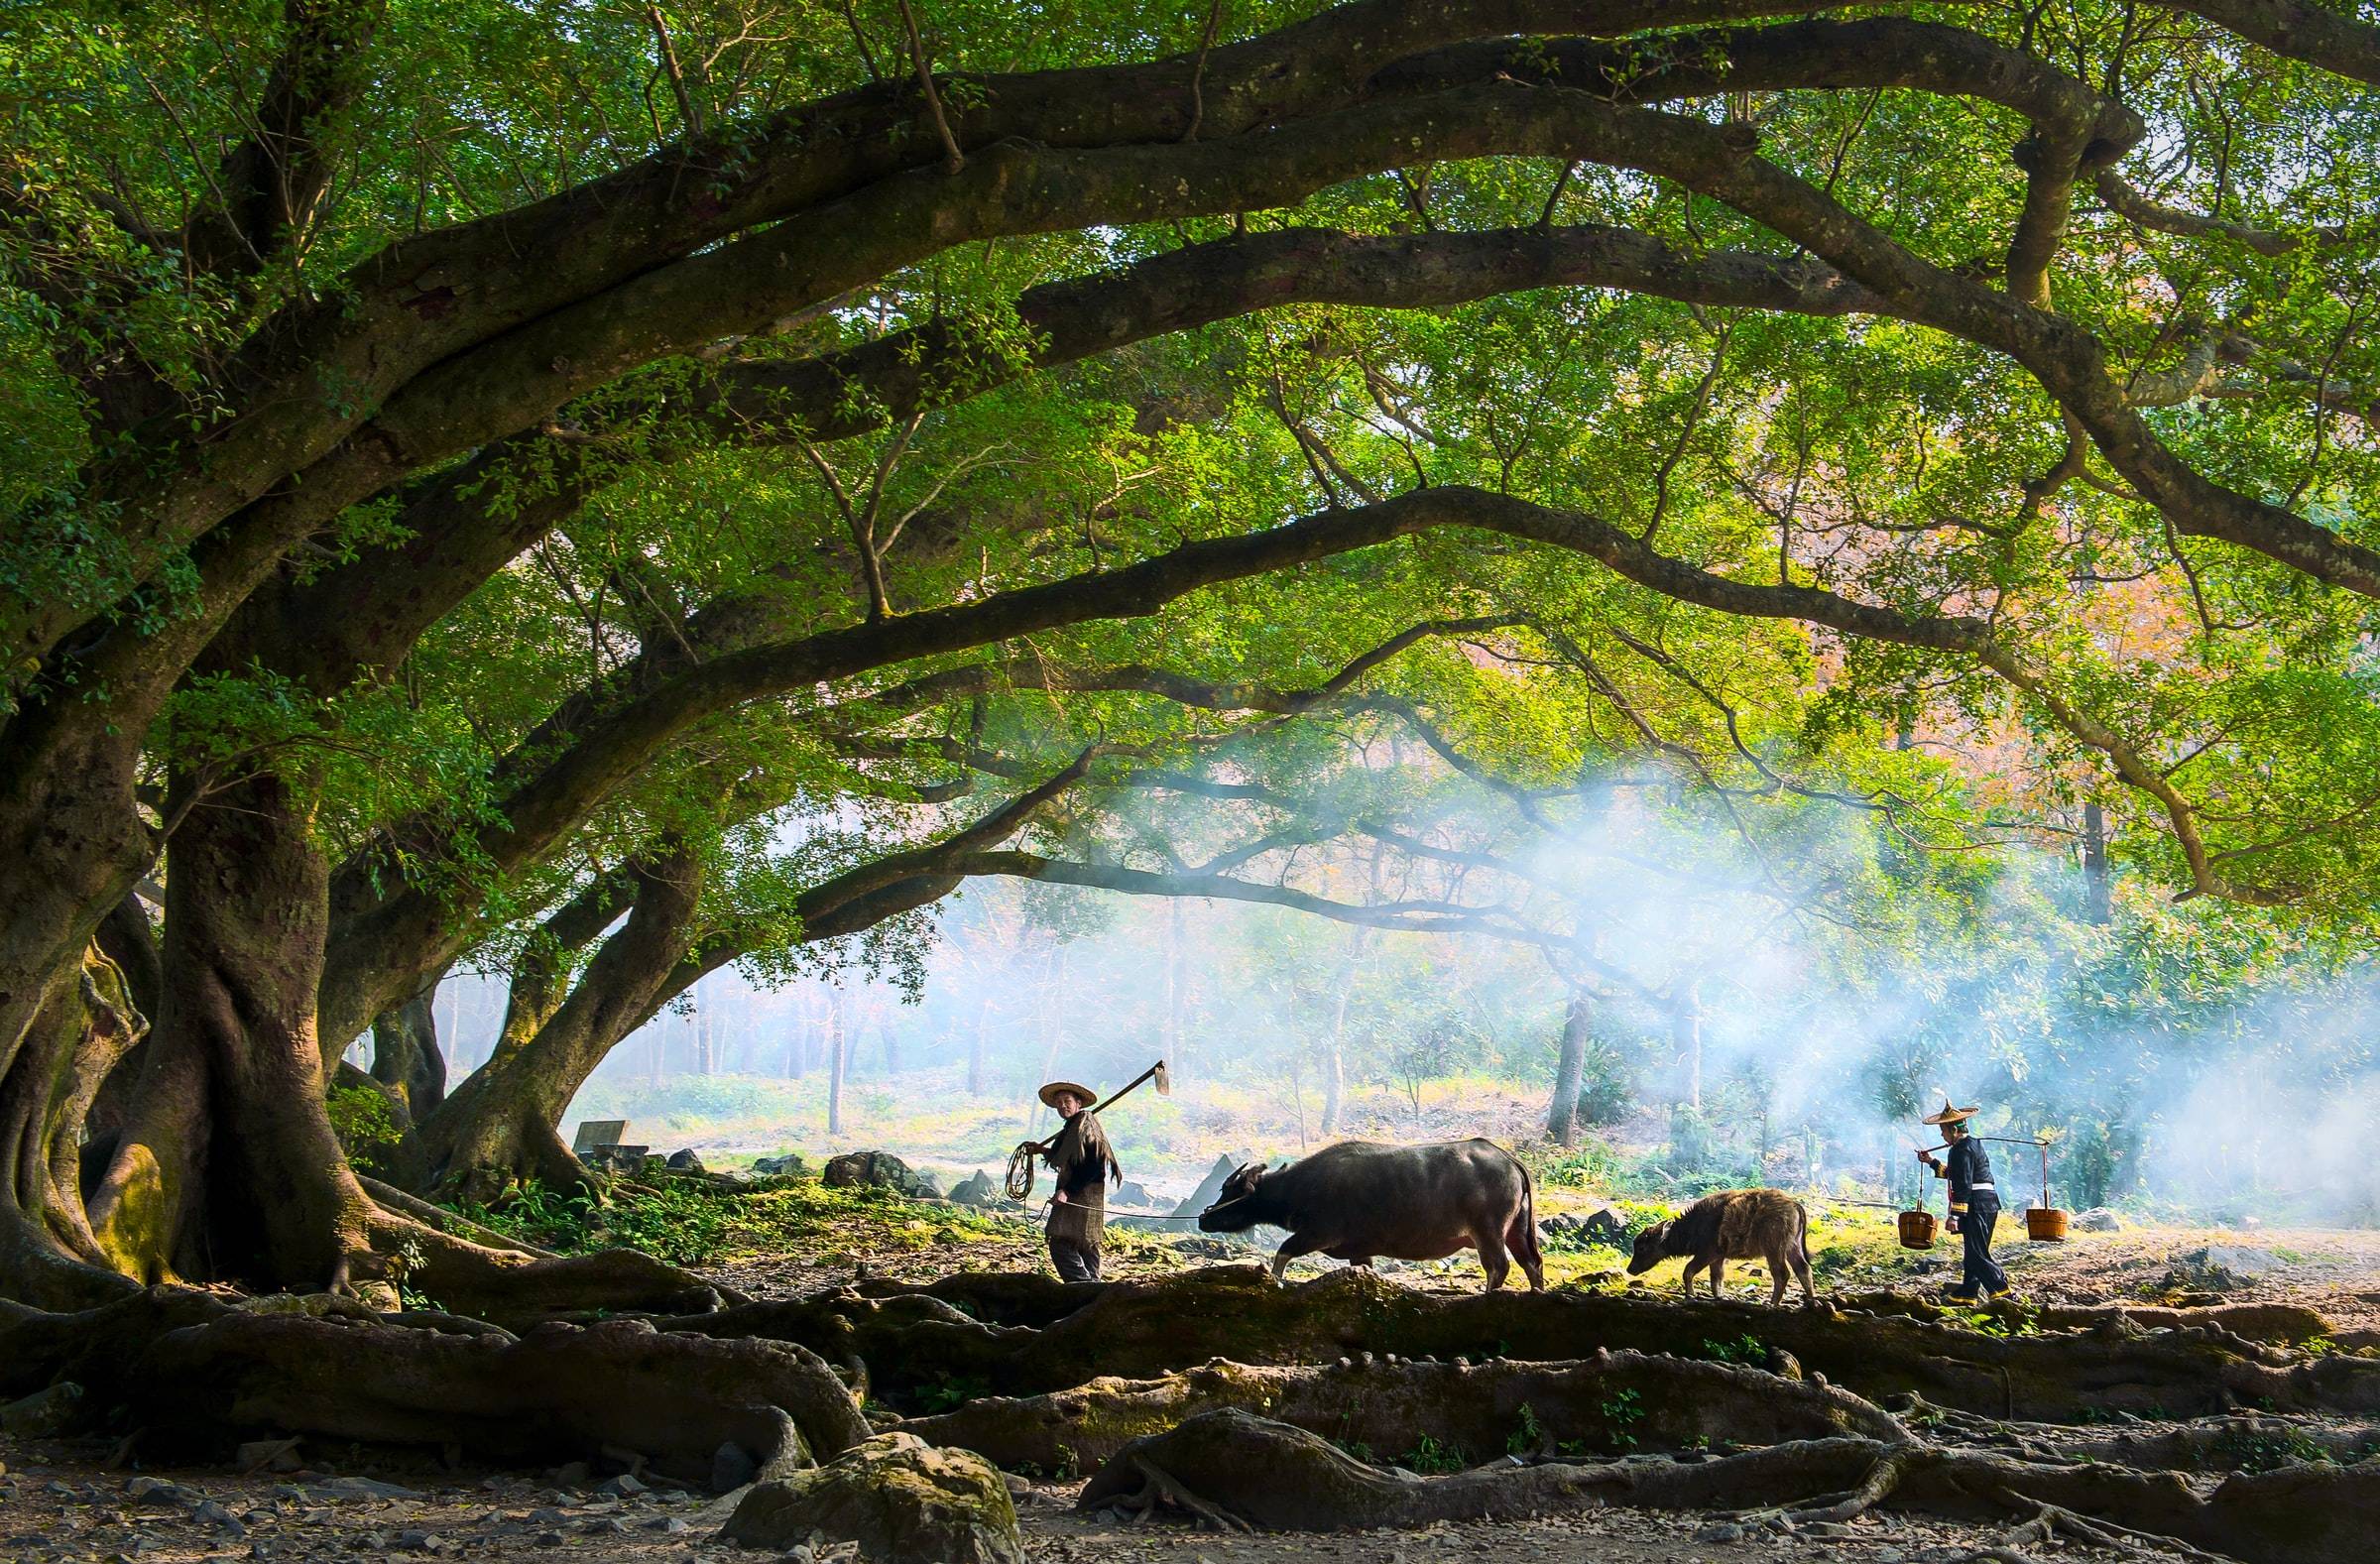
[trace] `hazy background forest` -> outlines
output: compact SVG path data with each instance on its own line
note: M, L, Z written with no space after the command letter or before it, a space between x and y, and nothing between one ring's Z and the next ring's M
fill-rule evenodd
M2235 924L2109 882L2086 851L2007 846L1932 900L1891 884L1849 914L1695 878L1733 845L1671 823L1652 831L1657 857L1587 839L1541 849L1540 870L1571 877L1609 973L1589 981L1575 1124L1549 1153L1569 1181L1656 1196L1763 1180L1849 1196L1908 1194L1915 1119L1941 1092L1988 1104L1984 1133L2052 1139L2051 1176L2061 1203L2214 1220L2375 1221L2380 1190L2361 1133L2380 1109L2372 971L2297 942L2247 939ZM1032 1089L1054 1075L1114 1087L1161 1055L1175 1072L1170 1102L1142 1092L1113 1117L1131 1174L1168 1199L1187 1191L1220 1151L1294 1155L1340 1137L1546 1140L1573 988L1536 947L1502 938L1348 926L1296 909L990 880L873 936L797 948L798 959L715 970L614 1050L573 1102L563 1130L587 1118L628 1118L633 1140L730 1164L758 1155L883 1147L948 1176L999 1163L1018 1137L1050 1128ZM456 1077L486 1061L505 1014L505 974L459 970L438 989L434 1014ZM1830 807L1804 823L1838 853L1878 837ZM2003 1148L2006 1182L2030 1200L2040 1175L2032 1154Z

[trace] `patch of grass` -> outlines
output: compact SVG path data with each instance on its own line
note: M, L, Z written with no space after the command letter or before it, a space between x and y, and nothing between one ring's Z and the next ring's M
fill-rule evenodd
M1606 1440L1613 1449L1624 1451L1633 1448L1637 1442L1633 1429L1645 1416L1639 1392L1631 1388L1622 1389L1601 1402L1599 1408L1606 1426Z
M1506 1440L1506 1454L1516 1456L1526 1455L1540 1448L1544 1438L1544 1432L1531 1404L1523 1402L1518 1410L1518 1424Z
M2330 1451L2302 1431L2272 1432L2252 1432L2237 1430L2226 1433L2216 1441L2216 1448L2230 1464L2247 1473L2266 1473L2294 1464L2331 1463L2333 1459Z
M1414 1448L1398 1458L1397 1464L1419 1475L1442 1475L1464 1471L1470 1464L1464 1452L1457 1446L1442 1444L1424 1432Z
M1700 1356L1719 1362L1758 1367L1765 1366L1769 1360L1769 1347L1755 1336L1746 1334L1738 1338L1724 1342L1706 1338L1703 1342Z

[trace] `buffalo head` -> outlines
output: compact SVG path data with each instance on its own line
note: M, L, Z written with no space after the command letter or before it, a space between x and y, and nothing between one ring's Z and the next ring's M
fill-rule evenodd
M1639 1233L1634 1241L1632 1256L1626 1269L1629 1275L1642 1274L1666 1258L1665 1247L1672 1225L1671 1221L1665 1220Z
M1201 1212L1198 1223L1202 1232L1244 1232L1257 1225L1261 1218L1246 1204L1254 1196L1267 1170L1261 1161L1242 1165L1230 1175L1222 1186L1214 1203Z

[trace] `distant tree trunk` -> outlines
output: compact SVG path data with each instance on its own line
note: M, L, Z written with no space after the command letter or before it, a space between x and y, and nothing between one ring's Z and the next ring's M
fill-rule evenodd
M988 997L982 1002L970 1048L966 1090L971 1097L980 1097L983 1093L989 1028L994 1002Z
M827 1132L831 1138L843 1134L842 1101L846 1066L848 991L840 991L829 1013L828 1050L829 1086Z
M1186 913L1183 898L1168 898L1166 905L1167 918L1164 970L1164 1010L1161 1048L1172 1081L1181 1082L1187 1078L1186 1040L1182 1025L1187 996L1187 984L1183 971L1184 922Z
M1677 1055L1684 1069L1686 1103L1699 1111L1702 1106L1703 1069L1702 1042L1702 1017L1699 1001L1699 985L1689 983L1683 987L1672 1013L1673 1038Z
M2084 805L2082 851L2084 874L2084 915L2087 922L2096 926L2106 926L2112 920L2111 884L2106 823L2101 805L2093 799Z
M1560 1040L1556 1077L1548 1119L1549 1137L1565 1147L1577 1145L1579 1138L1579 1105L1583 1088L1586 1053L1592 1019L1592 1002L1584 990L1573 988L1567 1008Z

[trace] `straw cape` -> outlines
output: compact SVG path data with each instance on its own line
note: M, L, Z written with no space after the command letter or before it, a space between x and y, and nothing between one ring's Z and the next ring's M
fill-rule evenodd
M1039 1098L1047 1107L1056 1108L1056 1096L1061 1093L1071 1093L1078 1097L1084 1106L1088 1107L1097 1101L1097 1094L1086 1086L1068 1080L1054 1080L1042 1086L1038 1093Z
M1925 1116L1921 1121L1924 1125L1937 1127L1964 1121L1979 1112L1979 1105L1964 1107L1954 1107L1946 1093L1942 1108L1939 1112Z

